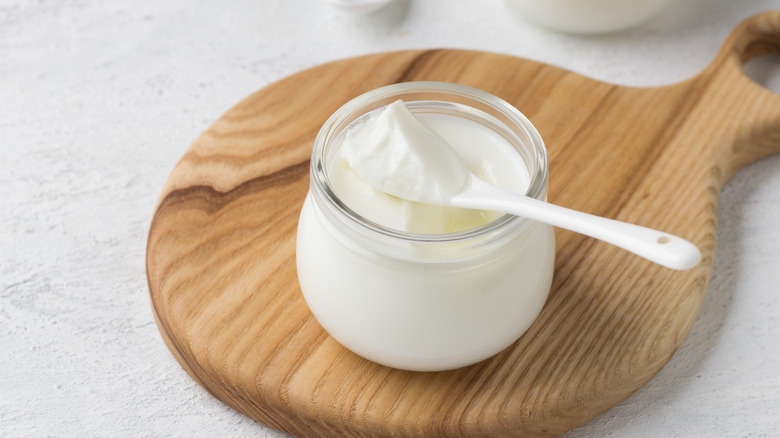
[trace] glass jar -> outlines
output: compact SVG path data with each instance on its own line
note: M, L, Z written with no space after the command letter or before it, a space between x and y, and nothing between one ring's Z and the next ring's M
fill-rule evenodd
M326 121L316 138L312 152L310 189L300 215L296 251L299 282L304 298L315 317L328 333L354 353L381 364L406 370L429 371L452 369L472 364L493 356L514 342L526 331L543 307L551 287L554 259L554 234L550 226L512 215L503 215L481 227L450 234L416 234L383 227L359 215L337 197L329 181L328 170L344 133L355 120L398 99L404 100L412 111L432 112L475 121L502 136L520 155L530 182L526 195L546 201L547 185L547 156L541 137L529 121L513 106L486 92L455 84L435 82L410 82L391 85L368 92L345 104Z

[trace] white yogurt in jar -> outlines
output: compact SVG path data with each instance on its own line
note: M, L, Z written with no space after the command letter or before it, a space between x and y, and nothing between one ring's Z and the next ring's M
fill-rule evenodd
M329 334L350 350L380 364L409 370L426 371L450 369L472 364L496 354L518 339L540 312L551 286L554 255L554 235L550 226L515 217L486 212L430 206L402 200L378 191L355 174L348 161L355 151L344 149L347 136L366 137L355 133L372 117L379 117L385 104L404 98L417 119L456 150L460 159L472 172L494 184L542 199L546 196L546 155L539 135L518 111L495 97L473 89L452 84L422 82L393 85L362 95L336 112L320 131L312 156L312 184L300 216L297 247L297 263L300 286L310 310ZM426 176L409 175L415 180Z
M496 212L430 205L456 194L463 188L467 178L463 167L487 182L517 193L525 193L529 185L528 171L522 159L511 145L497 133L472 120L435 113L420 111L414 116L400 100L364 116L346 135L330 167L329 176L335 194L350 208L367 219L393 229L415 233L439 234L463 231L487 224L501 215ZM405 193L403 199L387 193ZM425 203L406 201L410 198L419 199ZM382 181L371 177L382 174ZM416 149L413 145L425 145Z

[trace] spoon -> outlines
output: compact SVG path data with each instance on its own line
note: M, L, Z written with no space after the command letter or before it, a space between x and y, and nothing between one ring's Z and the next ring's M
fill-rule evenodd
M678 270L685 270L696 266L702 258L698 248L690 242L679 237L649 228L576 211L502 189L486 182L469 172L466 185L460 192L448 199L442 200L440 205L502 212L517 215L589 236L612 244L666 267Z
M612 244L666 267L679 270L690 269L699 263L702 255L695 245L679 237L644 227L576 211L508 191L488 183L471 173L453 148L441 138L416 119L403 102L399 100L387 106L377 117L372 117L359 129L349 133L343 147L343 153L353 171L364 181L378 190L405 200L445 207L456 207L503 212L520 216L583 234Z

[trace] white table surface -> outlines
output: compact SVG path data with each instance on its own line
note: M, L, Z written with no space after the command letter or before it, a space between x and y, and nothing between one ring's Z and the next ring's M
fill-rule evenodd
M694 75L708 64L731 28L751 14L780 7L780 0L677 0L653 21L629 31L605 36L581 37L555 33L528 24L503 1L400 0L378 13L366 16L346 15L317 0L192 1L0 0L0 349L0 436L222 436L273 437L284 436L235 412L205 392L180 368L161 340L151 314L144 267L146 236L155 203L166 177L192 140L222 113L251 92L299 70L328 61L365 53L412 48L467 48L512 54L561 66L604 81L640 86L669 84ZM701 312L689 336L665 368L639 392L568 437L614 436L780 437L780 166L780 155L749 165L731 179L720 196L718 243L712 279ZM780 62L766 58L751 67L768 87L780 91Z

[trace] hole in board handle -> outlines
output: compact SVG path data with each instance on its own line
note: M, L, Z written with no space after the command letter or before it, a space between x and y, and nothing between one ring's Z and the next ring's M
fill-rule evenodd
M743 70L746 76L758 84L767 89L780 94L780 53L774 53L772 54L767 54L755 57L746 62L743 66Z

